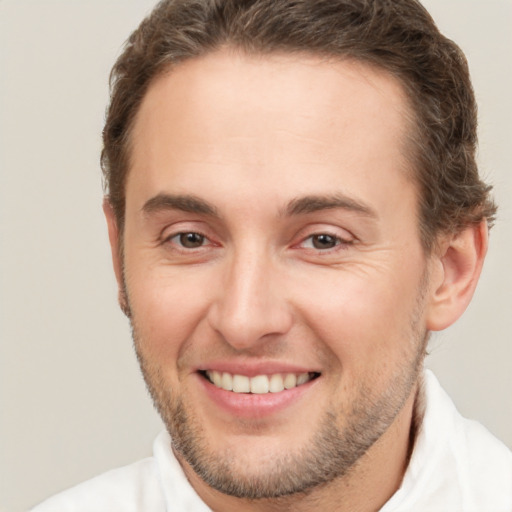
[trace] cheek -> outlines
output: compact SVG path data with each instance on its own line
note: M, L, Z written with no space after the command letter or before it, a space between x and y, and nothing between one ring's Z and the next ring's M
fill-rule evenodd
M132 273L127 281L128 295L133 316L133 320L142 349L148 355L152 354L162 360L177 360L184 349L187 341L192 335L204 317L207 310L207 301L206 294L198 286L198 280L191 279L184 274L174 270L170 272L168 268L167 271Z
M338 360L348 368L367 367L372 364L379 365L385 360L399 359L404 354L404 347L410 346L407 342L411 335L411 326L416 307L419 286L418 273L405 270L394 273L388 270L380 272L351 273L342 271L308 280L307 285L294 291L296 297L301 297L300 306L303 318L319 339L328 346ZM389 277L396 274L401 278L395 281Z

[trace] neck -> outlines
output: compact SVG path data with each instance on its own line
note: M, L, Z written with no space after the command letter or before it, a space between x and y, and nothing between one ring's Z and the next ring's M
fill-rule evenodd
M395 420L388 429L345 476L312 489L308 492L276 499L246 500L226 495L211 488L200 479L187 464L181 461L184 470L191 484L204 502L215 512L237 512L241 510L252 512L292 511L297 512L316 510L329 511L372 512L379 510L392 496L400 486L411 455L417 430L420 427L423 415L423 393L421 377Z

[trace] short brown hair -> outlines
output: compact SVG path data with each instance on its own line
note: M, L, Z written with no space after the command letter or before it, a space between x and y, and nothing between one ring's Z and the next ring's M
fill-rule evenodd
M178 63L229 46L251 54L303 52L330 57L352 58L381 68L399 79L408 95L415 118L416 128L411 136L413 166L420 196L420 227L423 246L430 250L438 232L456 232L465 226L486 219L492 224L496 208L489 194L491 188L480 179L475 158L477 139L477 110L466 59L458 46L441 34L425 8L417 0L163 0L130 36L111 73L111 99L103 135L104 146L101 158L105 187L120 229L124 227L125 187L130 157L130 134L138 108L152 80Z

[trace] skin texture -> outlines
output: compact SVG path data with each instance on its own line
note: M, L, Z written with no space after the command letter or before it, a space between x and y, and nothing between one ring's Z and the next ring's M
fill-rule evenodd
M378 510L398 487L407 463L411 425L428 330L445 328L461 314L473 294L487 244L485 225L473 226L456 235L444 235L433 255L425 255L420 242L417 213L417 195L404 149L405 133L409 130L406 101L400 85L389 75L352 61L326 61L312 56L281 56L249 57L226 51L186 62L153 82L138 113L132 135L133 149L126 191L126 217L122 262L116 223L107 199L105 206L121 302L131 319L138 358L151 394L173 438L175 451L192 485L212 510L312 510ZM227 409L214 398L220 395L199 371L216 369L249 375L307 371L319 375L280 407L269 412L270 395L231 403Z

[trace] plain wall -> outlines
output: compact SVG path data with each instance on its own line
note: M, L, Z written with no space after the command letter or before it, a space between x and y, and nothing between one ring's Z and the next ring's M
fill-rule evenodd
M106 231L101 211L100 136L108 96L107 75L125 39L154 3L149 0L0 0L0 431L0 512L19 512L54 493L108 469L150 455L153 438L162 427L146 393L134 356L128 324L118 309ZM512 448L512 336L512 150L512 77L510 56L512 52L512 0L429 0L425 2L442 30L459 43L468 56L480 109L480 166L495 188L500 210L483 276L472 305L457 325L434 337L428 362L463 413L480 421Z

